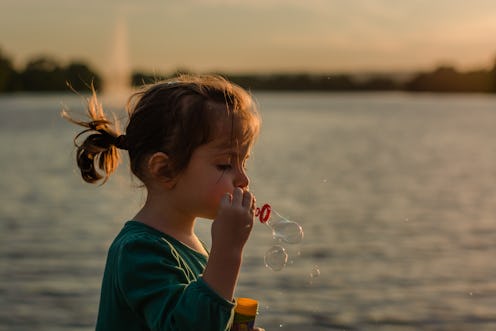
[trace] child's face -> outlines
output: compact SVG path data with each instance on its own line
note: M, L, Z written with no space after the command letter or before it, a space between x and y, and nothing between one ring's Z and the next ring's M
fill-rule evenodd
M250 152L250 145L235 147L226 145L226 140L219 138L207 144L200 146L194 151L187 167L180 175L173 189L177 197L176 204L182 208L182 212L191 214L191 216L212 219L216 217L220 201L224 194L233 192L234 188L239 187L243 189L248 189L249 179L247 175L245 166Z

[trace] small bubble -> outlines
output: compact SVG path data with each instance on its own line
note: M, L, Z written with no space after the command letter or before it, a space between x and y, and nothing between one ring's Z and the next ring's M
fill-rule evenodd
M324 184L328 182L328 179L324 179L323 178L322 183L324 183Z
M283 326L282 322L280 325L279 323L279 327L282 328Z
M316 278L320 276L320 270L318 266L316 265L314 265L311 271L310 276L312 278Z
M316 265L314 265L309 275L308 276L307 281L307 285L312 285L315 279L319 277L320 275L320 270L318 266Z

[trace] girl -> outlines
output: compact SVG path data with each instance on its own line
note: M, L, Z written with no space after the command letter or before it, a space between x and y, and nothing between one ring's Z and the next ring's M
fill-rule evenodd
M63 116L86 129L76 136L77 162L83 179L88 183L105 182L118 165L120 148L128 151L132 173L142 181L147 192L146 202L140 211L126 223L109 248L103 281L96 330L175 330L188 331L229 330L235 304L233 296L242 260L242 251L252 229L256 199L248 190L249 179L246 173L245 164L259 130L260 120L254 101L246 91L218 76L185 76L154 84L133 95L128 104L129 120L125 134L121 134L106 117L94 93L88 104L89 122L74 120L64 111ZM193 231L196 217L214 219L211 230L212 243L210 253ZM87 135L81 143L77 142L83 134Z

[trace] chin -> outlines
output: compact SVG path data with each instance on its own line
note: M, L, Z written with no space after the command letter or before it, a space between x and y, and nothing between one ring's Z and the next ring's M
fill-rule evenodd
M217 215L217 212L214 213L206 213L202 215L199 216L200 218L213 221L213 219L214 221Z

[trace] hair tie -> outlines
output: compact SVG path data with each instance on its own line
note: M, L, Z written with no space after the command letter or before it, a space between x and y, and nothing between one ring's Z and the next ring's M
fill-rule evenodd
M120 149L127 150L128 150L127 139L126 140L126 135L121 135L115 138L114 146Z

